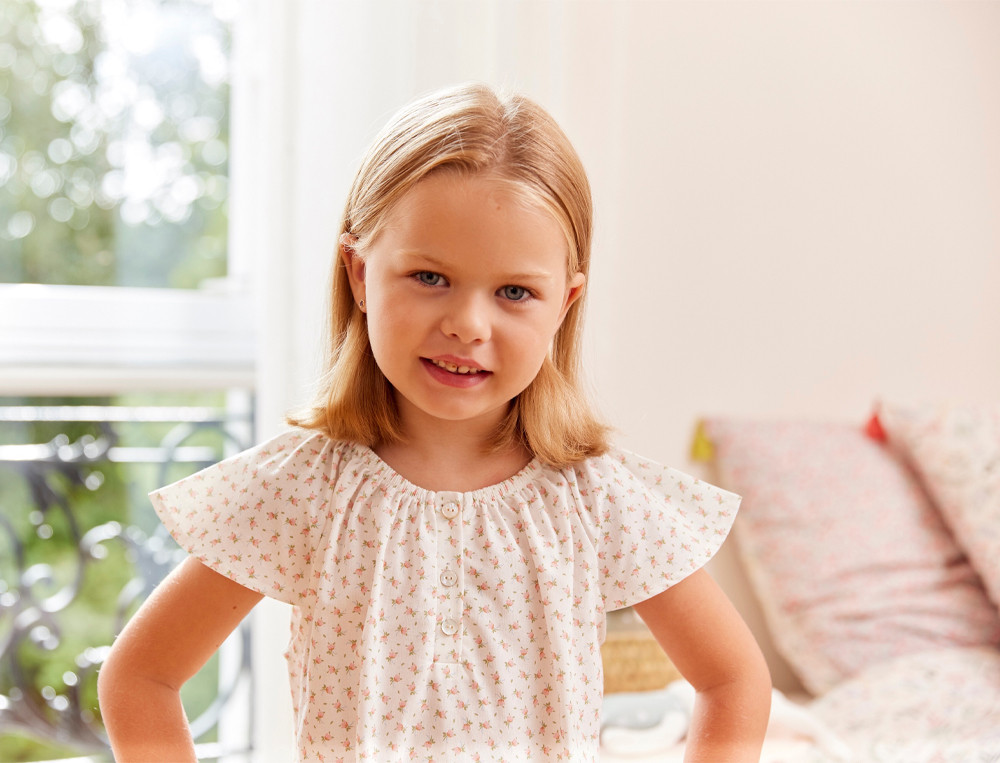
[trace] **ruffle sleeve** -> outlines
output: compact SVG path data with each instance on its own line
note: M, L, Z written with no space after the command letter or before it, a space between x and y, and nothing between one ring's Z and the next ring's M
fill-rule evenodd
M336 480L340 457L335 443L319 433L295 429L149 494L155 510L172 537L187 551L216 572L266 596L295 605L311 586L312 556L323 531L328 502L325 497Z
M599 563L598 576L606 611L627 607L645 600L665 590L705 565L719 549L729 533L741 500L739 496L672 468L666 467L623 450L616 450L600 458L584 462L576 475L584 506L590 517Z

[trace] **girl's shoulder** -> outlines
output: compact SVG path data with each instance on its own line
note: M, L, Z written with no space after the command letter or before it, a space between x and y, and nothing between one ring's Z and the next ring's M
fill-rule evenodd
M360 478L372 461L372 451L357 443L332 439L322 432L293 426L172 485L154 492L161 493L182 484L190 487L208 485L231 488L253 484L263 487L292 487L317 482L332 487L342 479Z
M614 445L604 455L588 458L572 467L574 479L584 492L619 500L631 497L642 497L683 507L708 501L725 514L735 514L740 502L740 496L716 486L684 471L660 463Z
M160 520L181 547L215 571L259 593L293 604L313 594L311 561L322 542L338 495L353 496L366 481L371 480L367 449L354 443L332 440L323 433L297 428L281 433L209 467L150 493L150 499ZM377 494L374 485L368 493Z
M598 571L600 585L607 609L617 609L643 601L671 586L708 562L721 546L730 530L740 503L740 497L684 472L617 447L600 456L590 458L573 466L580 515L588 529L601 561Z
M697 481L696 477L664 465L618 446L611 446L604 454L588 458L574 465L572 470L578 480L582 479L594 483L618 483L624 481L632 482L636 481L656 487L662 485L666 481Z

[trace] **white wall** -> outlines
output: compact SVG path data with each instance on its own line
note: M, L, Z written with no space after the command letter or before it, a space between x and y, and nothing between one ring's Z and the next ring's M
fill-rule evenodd
M254 149L252 162L237 160L234 193L244 195L235 215L258 262L263 345L260 381L261 434L275 430L286 407L303 400L317 366L324 291L340 210L359 155L388 114L414 95L461 79L480 79L521 89L549 108L574 140L592 177L598 217L586 344L594 394L627 448L684 467L690 429L700 414L864 419L875 397L995 399L1000 373L1000 4L983 2L730 2L390 0L259 0L247 104L255 135L233 136Z

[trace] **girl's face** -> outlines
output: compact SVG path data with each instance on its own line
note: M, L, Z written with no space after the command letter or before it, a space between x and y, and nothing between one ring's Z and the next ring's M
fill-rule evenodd
M583 294L584 274L567 275L568 250L562 228L548 212L530 205L512 191L510 185L489 176L443 172L426 177L410 190L390 213L386 226L362 258L341 247L356 301L364 300L370 341L375 360L395 390L405 435L424 424L450 422L477 426L476 432L489 432L505 416L509 402L528 386L541 366L554 335L570 305Z

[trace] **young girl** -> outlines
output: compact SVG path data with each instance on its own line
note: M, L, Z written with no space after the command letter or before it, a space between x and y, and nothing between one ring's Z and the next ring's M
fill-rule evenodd
M607 611L633 605L699 695L687 749L688 761L757 761L768 716L771 682L756 644L730 603L701 568L725 540L739 497L607 445L605 428L594 419L579 389L578 371L581 310L590 257L591 198L583 167L565 136L545 112L526 98L502 96L481 85L434 93L408 106L382 131L362 163L346 206L334 276L329 360L316 403L283 435L152 494L159 516L191 556L162 584L121 634L100 674L101 707L118 761L194 761L194 750L177 692L265 594L294 606L288 660L300 760L465 761L597 760L602 697L601 645Z

